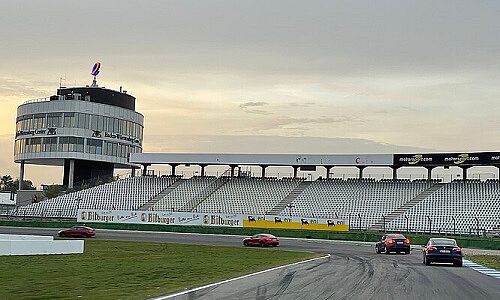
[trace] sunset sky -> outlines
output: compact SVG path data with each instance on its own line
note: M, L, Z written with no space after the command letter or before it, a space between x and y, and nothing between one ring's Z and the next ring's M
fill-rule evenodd
M17 106L28 99L53 95L62 76L66 86L91 84L90 72L93 62L100 61L102 65L98 81L101 86L116 89L122 86L137 98L137 110L145 115L144 151L205 152L271 152L348 153L410 151L425 149L436 151L500 151L500 1L147 1L0 1L0 164L0 173L17 175L17 166L13 163L12 144ZM61 170L46 172L27 167L27 178L36 181L60 181Z

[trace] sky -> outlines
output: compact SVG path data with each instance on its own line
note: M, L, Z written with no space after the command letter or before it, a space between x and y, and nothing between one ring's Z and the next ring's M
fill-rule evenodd
M379 153L422 151L494 151L500 149L500 103L500 1L136 1L0 1L0 112L0 173L17 174L17 166L13 162L12 144L17 106L29 99L53 95L62 78L65 86L90 84L92 79L89 73L94 62L100 61L102 65L98 81L101 86L116 89L122 86L137 98L137 110L145 115L144 152L240 152ZM27 177L37 182L44 180L60 181L60 171L27 167Z

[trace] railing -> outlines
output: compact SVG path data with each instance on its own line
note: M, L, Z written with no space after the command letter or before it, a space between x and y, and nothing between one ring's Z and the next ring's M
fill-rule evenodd
M33 103L42 102L46 102L50 101L50 97L47 97L43 98L31 99L24 102L23 104Z

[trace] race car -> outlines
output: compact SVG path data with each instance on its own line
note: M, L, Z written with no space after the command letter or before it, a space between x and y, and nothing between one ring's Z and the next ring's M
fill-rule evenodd
M457 244L456 240L447 238L431 238L428 242L423 251L423 264L429 265L433 262L452 263L457 267L461 267L463 264L463 257L462 250Z
M243 245L246 246L258 246L262 247L267 246L275 246L275 247L279 245L279 239L276 237L270 234L257 234L253 236L245 238L243 241Z
M77 226L64 230L59 231L58 234L59 237L91 237L95 236L95 230L92 228L85 226Z
M375 248L377 254L384 252L384 253L388 254L391 252L404 253L409 254L411 249L410 246L410 241L404 235L400 234L389 234L382 236L380 241L376 243Z

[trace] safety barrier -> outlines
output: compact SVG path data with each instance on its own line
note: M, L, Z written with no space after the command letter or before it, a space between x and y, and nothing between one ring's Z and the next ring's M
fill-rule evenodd
M75 240L71 241L65 240L53 240L53 237L49 236L12 235L2 234L0 237L0 255L30 255L53 254L72 254L83 253L84 249L84 240Z

